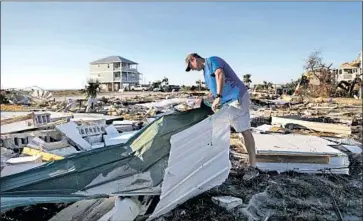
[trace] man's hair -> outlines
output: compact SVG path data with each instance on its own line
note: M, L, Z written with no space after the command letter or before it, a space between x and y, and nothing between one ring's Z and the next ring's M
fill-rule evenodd
M193 58L202 59L202 58L199 54L195 53L190 53L186 58L186 62L189 62L191 58Z
M202 59L203 59L201 56L196 53L191 53L190 55L189 53L185 60L186 64L187 67L186 67L185 71L188 72L191 70L190 63L191 58Z
M195 53L191 53L191 56L195 58L202 58L199 54Z

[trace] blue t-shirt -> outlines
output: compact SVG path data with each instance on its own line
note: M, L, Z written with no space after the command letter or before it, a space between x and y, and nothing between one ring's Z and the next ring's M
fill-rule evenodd
M222 69L225 77L224 88L222 89L222 93L221 104L235 100L237 100L241 97L247 92L247 88L228 64L221 57L213 56L205 59L204 76L206 85L215 98L217 94L216 79L215 72L218 68Z

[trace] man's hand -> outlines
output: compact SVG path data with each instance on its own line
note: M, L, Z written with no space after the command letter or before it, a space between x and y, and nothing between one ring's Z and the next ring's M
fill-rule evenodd
M214 73L216 78L216 93L217 95L221 95L223 91L224 85L224 77L225 79L224 73L222 68L218 68ZM216 98L213 103L212 108L212 109L215 113L218 107L219 108L220 103L221 99L220 96Z
M220 104L220 98L219 97L217 98L213 101L212 108L212 109L215 113Z

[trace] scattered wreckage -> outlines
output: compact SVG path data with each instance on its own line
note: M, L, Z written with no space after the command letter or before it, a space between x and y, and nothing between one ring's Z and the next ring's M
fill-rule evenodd
M41 88L37 87L30 87L22 90L14 90L16 89L10 90L2 91L1 96L2 94L2 103L6 103L3 101L7 101L11 104L17 104L28 105L36 103L40 103L48 101L53 99L53 94L50 92Z
M229 167L228 155L229 139L229 125L226 117L223 117L223 112L209 117L210 109L206 108L200 108L192 110L165 115L157 118L143 129L130 136L121 135L113 125L106 126L84 125L78 126L73 121L55 126L55 130L60 133L80 152L58 159L48 156L56 154L48 152L68 148L63 140L47 144L41 139L36 137L22 149L26 153L34 157L26 157L10 158L6 162L12 166L5 166L1 177L2 185L2 211L18 206L46 202L65 202L104 196L149 196L160 195L160 201L150 219L169 211L191 197L222 183L228 177ZM202 158L196 155L189 155L184 151L189 148L191 152L198 151L206 152L208 150L209 154ZM204 140L203 144L196 146L185 143L185 138L189 138L192 134L195 140L189 139L191 144L197 140ZM121 204L137 202L132 198L123 200ZM100 134L103 138L104 143L94 142ZM192 167L180 171L180 167L185 164ZM199 137L195 135L197 131L205 131ZM128 221L131 214L123 214ZM41 163L41 159L52 162ZM141 208L142 202L138 202L137 206ZM42 153L45 149L48 153ZM199 162L195 164L189 162Z
M145 220L153 220L168 213L184 202L213 188L222 184L228 179L231 168L230 154L239 159L240 154L230 150L230 126L223 108L215 114L204 104L196 103L195 99L178 97L149 103L133 104L132 108L145 110L146 122L142 123L115 116L92 114L45 112L19 113L2 113L1 138L2 151L1 166L1 209L2 213L21 206L44 203L66 203L78 201L62 211L51 219L55 221L82 210L87 220L136 220L142 216ZM252 105L251 114L254 135L256 142L257 166L264 171L276 171L280 173L291 171L302 173L323 174L327 172L334 174L349 174L349 158L345 151L361 154L362 145L347 138L352 134L351 126L353 121L343 126L331 123L317 123L305 117L287 116L276 113L283 100L270 100L269 109ZM241 204L241 200L231 197L214 197L213 201L219 205L224 205L229 211ZM322 110L334 115L335 108L317 108L316 115ZM310 109L306 105L295 111L300 115ZM318 136L302 134L301 130L317 133L324 133ZM288 101L293 106L305 104L301 102L295 103ZM113 105L114 111L120 112L121 106L117 108ZM93 212L85 214L91 207ZM321 124L333 129L327 130ZM301 134L292 133L297 129ZM98 206L89 202L99 202ZM153 118L149 113L154 111ZM108 106L107 111L113 109ZM313 114L309 113L310 119Z

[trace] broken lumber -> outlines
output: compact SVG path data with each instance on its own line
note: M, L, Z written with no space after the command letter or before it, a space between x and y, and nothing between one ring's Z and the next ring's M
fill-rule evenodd
M282 172L293 171L307 173L322 173L325 171L329 171L336 174L349 174L349 160L346 154L332 147L333 143L320 137L292 134L285 135L281 134L261 134L255 133L253 134L256 144L256 163L258 168L265 171L273 171Z
M48 153L38 150L26 147L24 147L23 150L23 154L29 155L32 156L41 155L43 161L51 161L64 159L64 157L49 153Z
M271 124L274 125L280 125L284 127L289 124L296 125L298 125L306 128L309 129L321 132L327 132L344 135L350 135L351 133L351 127L346 125L340 124L323 123L317 122L313 122L301 120L291 117L272 117L272 121Z

